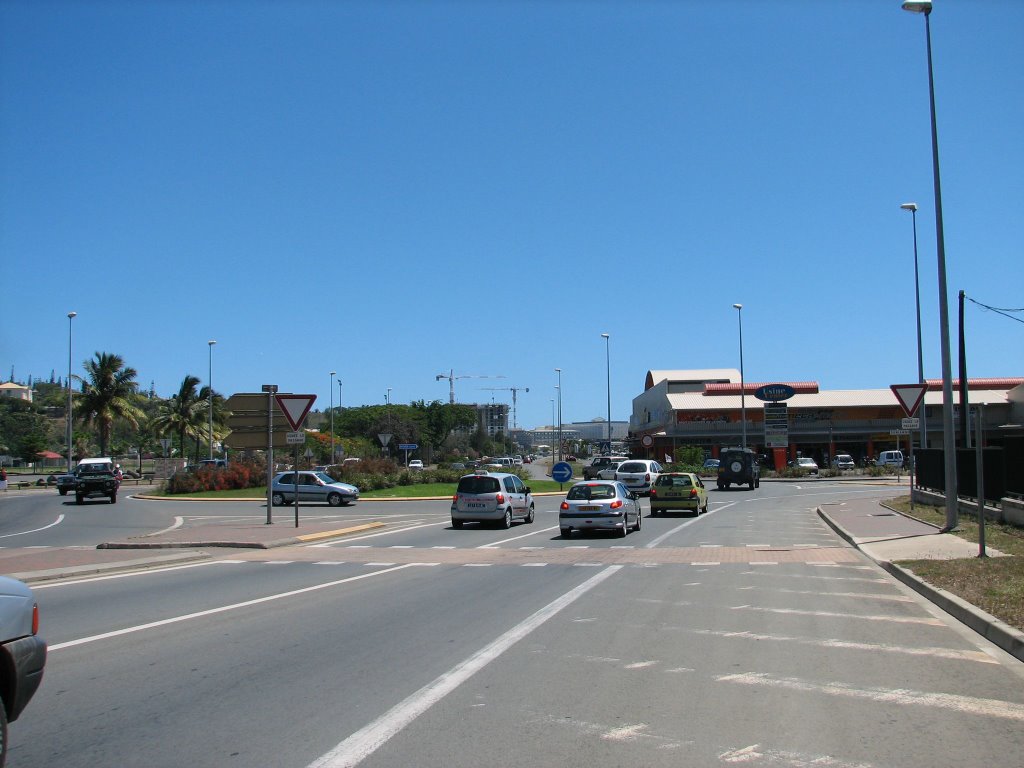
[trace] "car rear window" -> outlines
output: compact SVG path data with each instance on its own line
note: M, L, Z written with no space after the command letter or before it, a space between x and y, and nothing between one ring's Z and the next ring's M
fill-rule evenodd
M676 487L691 487L692 483L689 476L673 476L661 475L656 482L656 486L663 487L673 486Z
M624 462L618 467L618 471L623 472L635 473L640 472L646 472L647 468L645 464L638 462Z
M473 494L496 493L501 489L497 478L486 476L471 476L461 478L457 489L458 493Z
M605 485L579 485L571 487L567 495L567 500L588 500L613 498L616 496L614 487L610 485Z

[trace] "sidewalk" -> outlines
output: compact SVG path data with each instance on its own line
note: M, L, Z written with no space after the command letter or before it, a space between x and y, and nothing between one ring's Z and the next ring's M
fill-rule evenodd
M978 556L978 546L953 534L939 532L939 528L891 510L876 501L859 499L833 504L823 504L816 509L820 517L843 538L877 563L896 578L993 643L1024 662L1024 634L949 592L931 585L919 578L912 571L895 564L905 560L974 558ZM999 551L987 548L989 556L1004 556Z

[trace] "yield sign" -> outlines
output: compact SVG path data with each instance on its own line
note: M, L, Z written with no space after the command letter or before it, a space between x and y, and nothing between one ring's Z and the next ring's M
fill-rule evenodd
M308 394L275 394L275 399L277 403L293 430L298 431L303 421L316 398L316 395Z
M890 385L891 390L895 395L907 417L913 417L921 403L928 386L925 382L916 384Z

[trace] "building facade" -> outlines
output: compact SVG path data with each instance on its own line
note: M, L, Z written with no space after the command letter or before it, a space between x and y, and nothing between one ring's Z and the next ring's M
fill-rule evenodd
M900 435L905 414L891 389L821 390L816 382L746 382L741 391L739 370L728 369L648 371L644 391L633 400L629 442L631 454L661 460L683 446L700 446L709 457L717 457L721 449L743 443L745 417L746 445L761 454L778 469L797 456L809 456L825 467L836 454L848 454L860 462L874 458L883 450L900 449L908 454L911 440L919 447L919 431ZM1024 434L1019 413L1024 391L1024 378L968 379L968 404L984 406L984 438L991 443ZM929 381L918 416L926 419L929 447L942 447L942 381ZM785 383L796 393L766 418L765 403L753 396L760 386ZM954 391L955 411L959 410L959 391Z

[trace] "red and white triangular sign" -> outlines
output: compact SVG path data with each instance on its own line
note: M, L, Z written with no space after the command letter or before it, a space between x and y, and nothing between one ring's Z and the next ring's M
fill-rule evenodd
M920 405L928 388L927 383L917 383L915 384L889 385L892 391L895 395L907 417L913 417Z
M317 396L310 394L275 394L275 400L288 422L294 431L298 431Z

